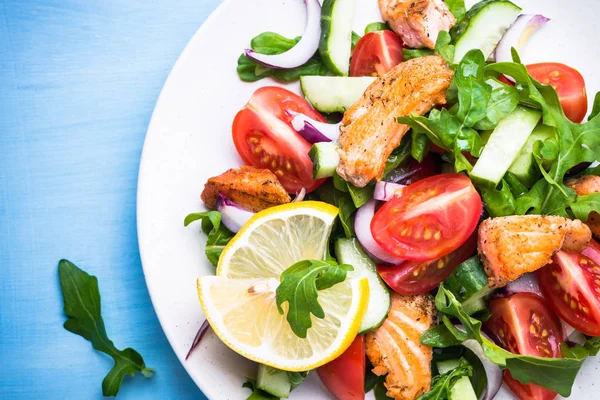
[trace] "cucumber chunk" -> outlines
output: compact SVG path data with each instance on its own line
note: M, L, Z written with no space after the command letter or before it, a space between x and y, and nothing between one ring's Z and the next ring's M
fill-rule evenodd
M533 145L539 140L544 141L547 139L556 137L556 129L542 124L539 124L532 133L518 156L507 170L516 176L522 184L529 188L540 178L541 173L537 164L533 156Z
M482 264L478 256L473 256L459 265L453 272L443 283L445 288L454 294L457 300L461 302L466 312L473 314L487 309L484 298L493 291L488 284L488 278L484 271Z
M338 146L333 142L321 142L313 144L313 145L309 153L309 157L313 162L313 178L318 179L332 177L335 172L339 162L339 155L337 151Z
M359 334L376 328L380 326L387 316L390 306L390 295L387 287L378 275L375 263L365 254L356 238L342 238L335 241L335 252L339 263L353 265L354 271L349 271L348 276L352 278L356 278L366 276L369 282L370 297L366 313L359 329Z
M468 376L463 376L455 382L453 386L450 389L449 400L478 400L475 391ZM437 362L437 368L440 374L446 373L456 368L460 365L460 359L455 359L453 360L449 360Z
M335 112L344 112L360 99L367 88L377 78L371 77L343 77L321 76L301 76L300 79L301 88L304 95L314 108L319 111L328 113Z
M484 1L475 5L466 15L463 21L456 29L461 34L457 40L455 50L454 63L459 63L468 51L474 49L479 49L483 52L485 59L488 59L501 39L504 34L516 20L522 9L509 1L505 0L498 0L496 1Z
M319 44L319 52L323 61L332 72L336 75L347 76L349 73L350 60L352 48L352 24L355 6L355 0L324 0L321 13L321 36Z
M291 390L291 383L288 376L288 372L270 367L259 363L256 383L256 387L278 398L288 398Z
M519 106L509 115L500 121L487 142L481 155L470 174L471 178L485 187L491 188L495 188L514 161L518 156L540 119L542 115L540 111Z

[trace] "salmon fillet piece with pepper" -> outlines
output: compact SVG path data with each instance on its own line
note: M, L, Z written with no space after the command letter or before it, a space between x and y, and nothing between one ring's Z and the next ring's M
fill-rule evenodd
M552 262L552 256L560 250L573 251L581 251L591 239L591 233L589 228L579 220L572 220L557 216L524 215L520 216L511 216L488 219L482 222L479 228L478 251L484 265L490 287L500 287L526 273L535 271Z
M260 169L249 166L243 166L238 169L230 169L220 175L208 179L201 194L201 198L207 207L212 209L216 208L216 200L220 193L239 206L249 211L256 212L274 206L291 202L290 197L279 181L276 175L268 169Z
M564 185L574 190L578 196L583 196L600 192L600 176L590 175L586 175L578 178L574 178L566 181ZM585 223L596 237L600 237L600 215L598 212L592 211L589 216L587 221Z
M383 19L389 24L393 31L397 33L408 47L413 48L421 48L426 47L431 49L435 49L435 42L440 31L448 31L456 24L456 20L443 0L379 0L379 6Z
M384 172L386 161L392 152L399 144L409 127L397 122L398 117L412 114L423 115L437 105L446 104L446 92L453 78L453 73L448 67L444 59L438 56L426 56L401 63L371 84L359 100L345 112L340 130L340 160L337 171L342 178L358 187L363 187L375 179L380 180Z
M387 374L384 384L387 390L387 395L397 400L414 400L431 389L431 372L432 348L420 344L420 336L433 325L435 313L434 298L428 294L412 296L403 296L396 293L391 293L391 306L387 318L377 330L366 334L366 353L374 367L373 372L379 376Z

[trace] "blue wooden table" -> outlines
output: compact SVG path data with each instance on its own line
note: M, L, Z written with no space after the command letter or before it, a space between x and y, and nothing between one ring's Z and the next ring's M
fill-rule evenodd
M219 0L0 0L0 366L0 399L96 399L102 397L101 381L112 365L112 359L93 350L89 342L63 329L64 316L57 275L57 261L66 257L99 279L103 313L109 335L118 348L135 347L156 372L152 379L125 377L118 399L192 399L204 398L176 358L163 333L153 310L144 280L138 251L135 214L137 174L144 137L156 99L173 64L195 31L218 4Z

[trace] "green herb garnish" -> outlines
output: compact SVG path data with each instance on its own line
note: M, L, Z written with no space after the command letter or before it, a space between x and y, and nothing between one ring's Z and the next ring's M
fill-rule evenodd
M184 226L187 226L194 221L201 220L201 226L204 233L207 234L207 240L205 248L205 252L206 256L213 266L217 266L221 254L224 248L234 236L235 234L228 230L221 222L221 213L217 211L206 211L208 212L192 213L187 216L184 221Z

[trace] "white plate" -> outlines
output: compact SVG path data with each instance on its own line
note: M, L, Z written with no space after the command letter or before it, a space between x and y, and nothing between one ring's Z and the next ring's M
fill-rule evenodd
M237 59L252 37L264 31L274 31L289 37L301 36L304 25L304 13L302 0L226 0L206 21L191 40L174 67L160 95L147 134L140 167L137 211L139 244L146 280L156 313L172 347L191 377L210 399L245 399L250 392L241 386L246 377L256 373L253 365L228 349L213 334L208 334L189 360L183 360L197 331L204 318L197 298L196 277L215 272L204 256L205 236L199 232L199 226L184 228L183 219L188 213L205 209L198 197L207 179L241 163L231 140L231 125L234 115L246 102L257 87L278 84L268 79L252 83L239 81L236 71ZM562 61L578 69L585 76L590 93L600 89L600 77L597 72L600 56L596 29L600 6L599 0L574 0L569 2L540 0L517 0L527 13L541 13L554 19L550 24L534 36L522 53L524 62ZM599 360L590 360L581 372L571 398L598 398L593 386L593 373L599 365ZM357 0L355 31L362 32L366 24L381 19L375 0ZM331 398L314 374L309 380L293 393L292 398ZM298 85L287 85L290 89L298 92ZM512 398L507 392L503 392L502 399Z

